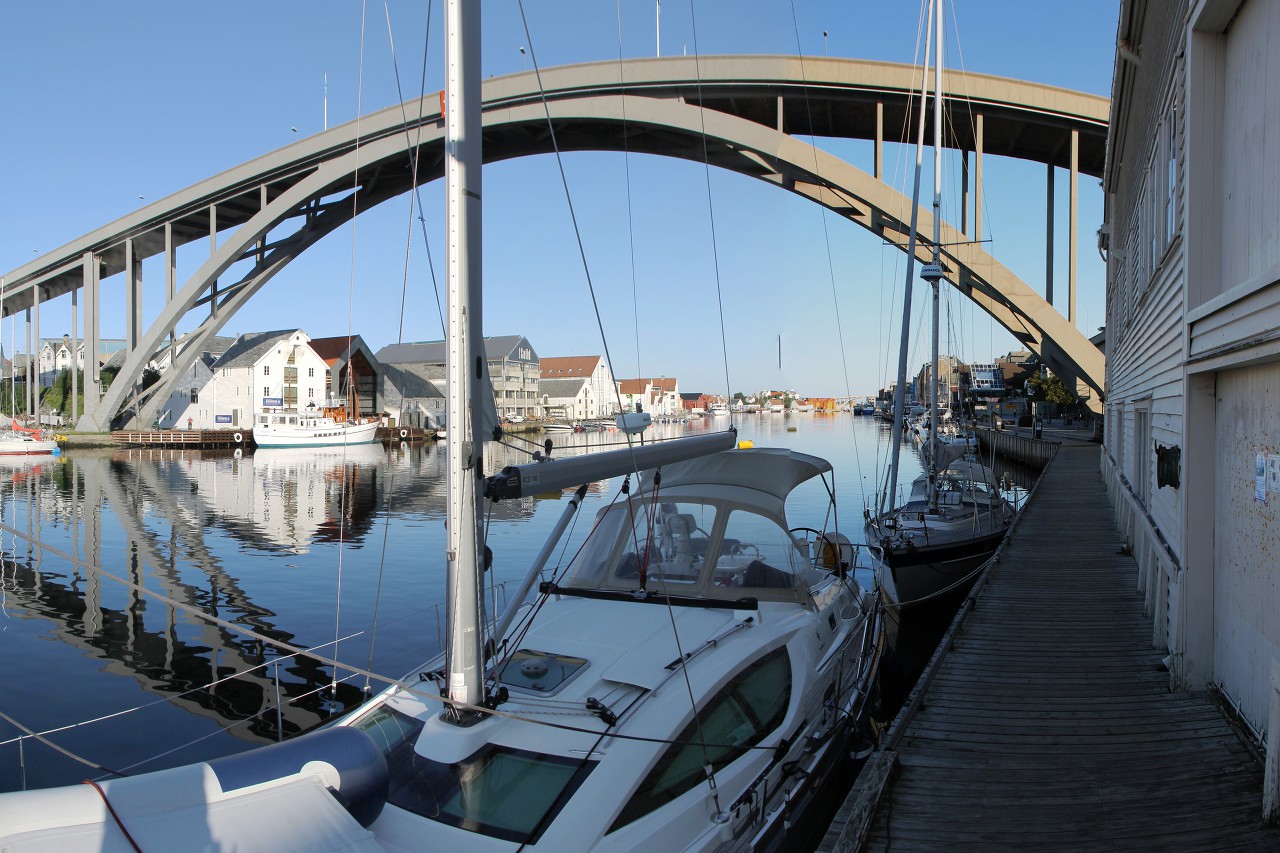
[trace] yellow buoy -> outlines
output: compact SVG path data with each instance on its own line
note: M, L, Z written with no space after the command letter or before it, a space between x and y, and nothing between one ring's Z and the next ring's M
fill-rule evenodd
M751 440L743 440L738 443L738 449L750 449L754 447L754 442Z

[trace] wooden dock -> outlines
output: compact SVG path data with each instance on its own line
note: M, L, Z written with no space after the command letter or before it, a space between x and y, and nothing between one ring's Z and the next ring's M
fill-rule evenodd
M889 730L885 751L873 755L818 850L1280 850L1280 828L1262 823L1262 767L1212 698L1206 694L1173 693L1138 590L1136 562L1125 554L1103 490L1097 445L1065 443L1045 473L995 564L958 616L912 698Z
M115 431L111 433L112 443L119 445L154 447L221 448L253 447L252 429L199 430L189 430Z

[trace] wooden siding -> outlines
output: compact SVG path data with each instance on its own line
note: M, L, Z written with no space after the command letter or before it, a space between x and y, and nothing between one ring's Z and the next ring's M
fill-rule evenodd
M1109 265L1107 397L1112 409L1105 444L1124 482L1156 529L1162 530L1176 560L1182 552L1182 491L1155 485L1155 445L1182 447L1185 430L1184 384L1186 276L1186 99L1184 59L1186 3L1147 3L1139 23L1143 56L1142 65L1125 96L1129 103L1118 113L1124 120L1121 149L1111 154L1122 163L1113 173L1110 217L1113 233ZM1170 234L1162 205L1171 181L1167 171L1171 144L1175 161L1172 202L1174 225ZM1140 437L1135 411L1147 411L1146 430ZM1158 239L1159 256L1151 258L1151 240ZM1168 128L1172 121L1175 130L1170 138ZM1169 588L1157 584L1156 593Z
M1262 771L1214 703L1204 694L1170 693L1159 650L1152 650L1141 598L1134 594L1135 561L1116 549L1117 533L1104 500L1096 447L1064 446L1043 477L949 650L940 650L940 664L921 706L897 745L899 773L879 802L864 850L1276 850L1280 844L1280 828L1261 823ZM1046 547L1046 542L1071 541L1071 548Z
M1226 76L1224 90L1224 126L1231 131L1224 136L1221 197L1222 291L1259 275L1280 262L1280 203L1280 157L1275 156L1280 142L1280 51L1276 50L1280 32L1280 3L1251 0L1242 4L1227 32Z
M1257 452L1280 455L1280 363L1218 373L1217 460L1218 495L1215 528L1227 535L1215 537L1214 671L1225 692L1238 703L1241 714L1259 731L1266 730L1271 690L1268 676L1280 645L1280 521L1280 494L1268 494L1266 502L1255 501L1254 457Z

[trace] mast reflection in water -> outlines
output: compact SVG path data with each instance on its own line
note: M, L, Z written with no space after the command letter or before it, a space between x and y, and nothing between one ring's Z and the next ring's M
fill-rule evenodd
M336 683L332 666L272 646L281 642L390 677L399 677L440 650L444 593L444 447L269 449L242 456L170 450L77 451L54 459L0 457L0 653L5 681L0 702L0 791L68 784L105 775L65 756L50 743L111 770L134 773L210 759L311 729L350 709L383 684L342 669ZM502 590L518 583L562 511L566 501L526 499L487 505L497 593L485 602L492 611L505 607ZM741 423L743 438L820 453L838 464L853 454L849 420L807 418L799 435L765 421ZM594 485L554 563L573 554L599 508L615 497L621 481ZM534 445L511 436L508 446L488 445L485 470L527 461ZM618 443L617 433L556 434L559 454ZM196 617L184 605L249 630L254 636ZM663 427L666 432L708 429L710 421ZM864 452L869 470L876 453L874 429ZM49 733L45 743L28 737L19 729ZM854 513L862 493L847 495ZM842 481L860 489L857 475Z

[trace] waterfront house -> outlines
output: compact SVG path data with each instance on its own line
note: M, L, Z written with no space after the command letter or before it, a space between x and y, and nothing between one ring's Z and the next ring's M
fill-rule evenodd
M73 346L70 336L65 334L60 338L52 338L42 339L39 346L37 363L39 372L38 388L52 387L59 373L70 368L72 364L72 350L76 351L74 357L76 366L79 371L84 371L84 340L77 340ZM99 339L98 344L98 366L104 366L114 353L126 350L126 342L122 339ZM18 363L25 366L25 360Z
M194 395L185 414L173 413L177 426L186 427L188 417L195 428L245 428L270 417L296 417L309 412L317 413L326 403L326 390L330 385L325 361L309 345L311 339L305 332L295 329L241 334L227 350L209 365L210 375L208 384Z
M365 343L360 335L343 335L339 336L311 339L308 346L326 363L324 399L355 405L349 414L358 417L381 416L383 409L379 395L379 380L380 364L372 351Z
M539 359L527 338L517 335L485 337L486 360L495 397L495 406L500 417L536 418L542 416L538 397ZM404 367L414 364L417 375L430 379L443 394L446 390L445 367L445 345L443 341L390 344L379 350L376 357L380 364Z
M379 395L388 426L436 429L443 427L445 402L443 392L444 382L442 377L432 375L437 372L431 367L414 363L402 363L392 364L382 363L379 375Z
M1176 689L1217 689L1258 741L1268 744L1264 812L1273 819L1280 810L1280 519L1280 217L1276 194L1280 184L1280 87L1266 64L1280 38L1280 5L1272 0L1123 0L1120 7L1104 185L1105 209L1099 244L1107 259L1106 371L1104 474L1124 536L1138 563L1156 645L1167 650L1171 683Z
M590 412L580 417L595 418L614 417L618 412L618 398L614 378L604 357L599 355L589 356L545 357L540 360L540 379L545 380L584 378L589 379L590 393ZM540 386L539 395L550 396Z
M712 404L725 402L723 397L699 392L683 392L679 394L681 402L681 407L683 411L694 414L703 414Z
M596 418L597 407L593 392L593 384L589 377L573 377L575 378L552 379L542 378L539 383L539 389L542 408L546 416L560 419L577 420Z
M192 426L215 428L215 412L213 407L212 384L214 379L213 364L236 342L235 338L219 336L214 336L192 364L176 382L156 418L156 425L162 429L186 427L190 417ZM171 369L173 356L182 352L188 342L179 339L173 348L166 346L151 364L162 373L166 373ZM121 351L117 356L122 367L125 353ZM202 406L200 400L203 393L207 399Z
M619 395L627 411L634 411L637 403L641 404L641 410L649 413L654 417L668 417L679 413L682 409L678 388L678 380L672 377L625 379L618 382Z

